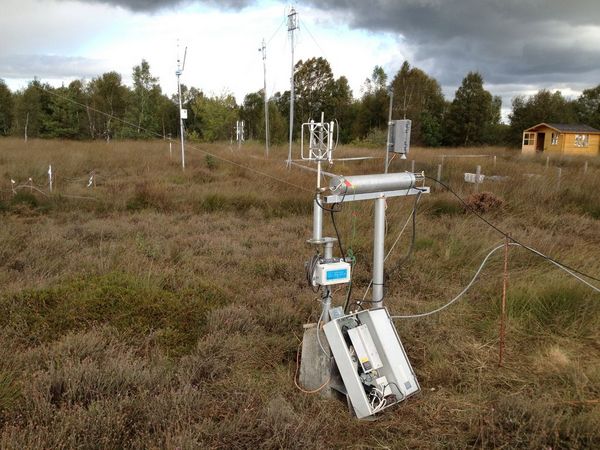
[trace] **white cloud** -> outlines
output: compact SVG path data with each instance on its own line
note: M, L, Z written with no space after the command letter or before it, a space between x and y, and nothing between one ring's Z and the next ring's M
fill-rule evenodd
M90 78L94 74L115 70L122 74L125 82L130 82L131 68L145 58L150 64L153 74L159 77L165 93L173 93L176 89L175 70L178 38L182 47L188 45L188 58L182 82L199 88L209 93L233 92L241 103L245 94L261 89L263 85L262 57L258 50L263 38L267 39L268 93L289 89L291 56L286 23L286 7L283 3L271 2L246 8L242 12L192 4L178 9L170 8L151 14L136 13L119 8L102 5L60 1L8 0L7 13L0 21L0 39L12 43L0 51L0 77L5 77L11 86L22 86L35 75L56 84L78 77ZM300 28L296 35L295 60L324 55L329 61L336 77L343 75L348 78L355 95L360 95L360 86L375 65L382 65L393 75L409 52L398 37L390 34L379 34L358 30L351 30L339 19L312 8L299 8ZM49 55L70 57L69 64L43 65L39 61L51 62ZM23 64L27 57L33 62L30 66Z

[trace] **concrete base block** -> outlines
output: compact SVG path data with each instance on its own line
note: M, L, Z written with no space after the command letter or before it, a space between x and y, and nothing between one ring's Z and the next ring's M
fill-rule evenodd
M307 390L315 390L322 386L331 376L333 360L330 356L330 350L324 333L322 330L319 337L323 348L322 350L317 339L317 324L304 324L304 333L303 338L299 382L302 387ZM320 390L320 394L328 397L332 396L331 389L329 385ZM326 355L323 350L327 353Z

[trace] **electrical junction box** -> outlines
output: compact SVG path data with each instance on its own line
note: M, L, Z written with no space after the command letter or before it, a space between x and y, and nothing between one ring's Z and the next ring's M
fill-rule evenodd
M188 113L187 109L183 109L183 107L180 111L181 117L181 119L185 119L184 120L188 119Z
M324 325L324 331L344 385L345 393L349 399L358 418L368 417L404 400L420 391L420 387L389 314L385 308L379 308L342 316L334 319Z
M390 151L402 154L408 154L410 148L411 120L405 119L403 120L395 120L391 122L390 145Z
M364 373L369 373L382 367L381 360L373 342L372 338L366 325L361 325L354 328L348 329L348 336L350 337L355 353Z
M319 285L324 286L347 283L350 282L351 276L351 267L348 262L335 260L333 261L323 261L318 263L315 267L312 280L315 287Z

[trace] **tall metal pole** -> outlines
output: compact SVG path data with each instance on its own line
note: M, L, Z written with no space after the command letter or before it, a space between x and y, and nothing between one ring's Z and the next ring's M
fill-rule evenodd
M385 232L385 209L386 201L383 194L375 200L374 225L374 243L373 266L373 277L372 282L373 286L372 295L373 308L378 308L383 306L384 288L384 272Z
M390 100L389 104L388 127L387 142L386 146L385 173L388 173L389 161L389 154L391 142L391 127L392 119L393 97L393 87L390 86L389 94Z
M264 76L264 97L265 119L265 142L266 158L270 157L269 156L269 113L268 102L267 85L266 76L267 72L266 63L266 45L263 37L262 43L262 47L261 49L263 62Z
M180 79L181 71L179 68L176 73L177 74L178 90L179 107L180 125L180 131L181 151L181 155L182 169L185 169L185 159L184 136L184 127L182 113L182 103L181 88Z
M294 60L294 31L298 28L297 23L297 13L293 7L292 7L288 16L288 31L290 35L291 49L291 78L290 101L290 111L289 134L289 147L287 164L288 168L291 167L292 151L293 123L294 123L294 104L295 92L294 71L295 67Z
M313 206L313 236L312 238L315 243L322 240L323 216L323 210L321 206L321 197L320 193L321 181L321 160L317 160L317 192L314 199Z
M179 107L180 129L181 151L182 170L186 169L185 168L185 159L184 136L184 130L182 101L180 78L182 74L185 67L186 58L187 54L187 46L184 51L183 63L182 65L179 56L179 42L178 44L177 67L176 76L177 74L178 92Z

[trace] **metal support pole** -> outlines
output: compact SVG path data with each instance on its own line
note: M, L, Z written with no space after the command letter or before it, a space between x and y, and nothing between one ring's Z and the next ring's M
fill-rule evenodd
M384 270L385 236L385 215L386 199L383 195L375 200L374 225L374 241L373 264L373 274L372 281L373 287L372 294L373 292L372 300L373 308L378 308L383 306L384 290Z
M265 119L265 144L266 158L270 157L269 156L269 116L268 101L267 86L266 75L267 77L266 56L266 46L264 38L262 41L262 52L264 75L264 97Z
M390 89L390 94L389 92L390 98L389 108L388 123L388 129L386 149L385 168L384 173L388 173L389 165L389 154L391 142L391 129L392 119L393 97L393 89Z
M184 136L184 126L182 114L182 98L181 93L180 74L177 75L178 89L179 106L180 122L180 129L181 151L181 155L182 169L185 169L185 159Z
M475 188L475 192L479 192L479 188L481 173L481 166L479 165L477 165L476 170L476 179Z
M545 168L548 169L550 160L550 157L549 156L547 157L546 158Z
M294 72L295 68L294 57L294 32L297 28L297 13L293 7L292 7L288 16L288 31L290 35L291 49L291 77L290 100L290 112L289 135L289 147L287 164L288 168L291 168L292 152L293 125L294 121L294 111L295 89Z
M313 235L312 239L315 241L320 241L322 238L323 211L319 203L322 202L320 194L317 193L314 200L313 209Z
M329 318L329 311L331 307L332 298L332 294L330 286L325 286L323 290L322 299L322 307L321 322L324 323L328 322ZM324 243L324 259L331 259L333 256L333 247L334 243L333 240L329 240Z
M437 181L441 181L442 173L442 164L439 164L437 168Z
M323 218L323 210L321 206L322 202L320 193L321 181L321 161L319 160L317 164L317 193L315 196L313 207L313 241L317 242L322 240Z

